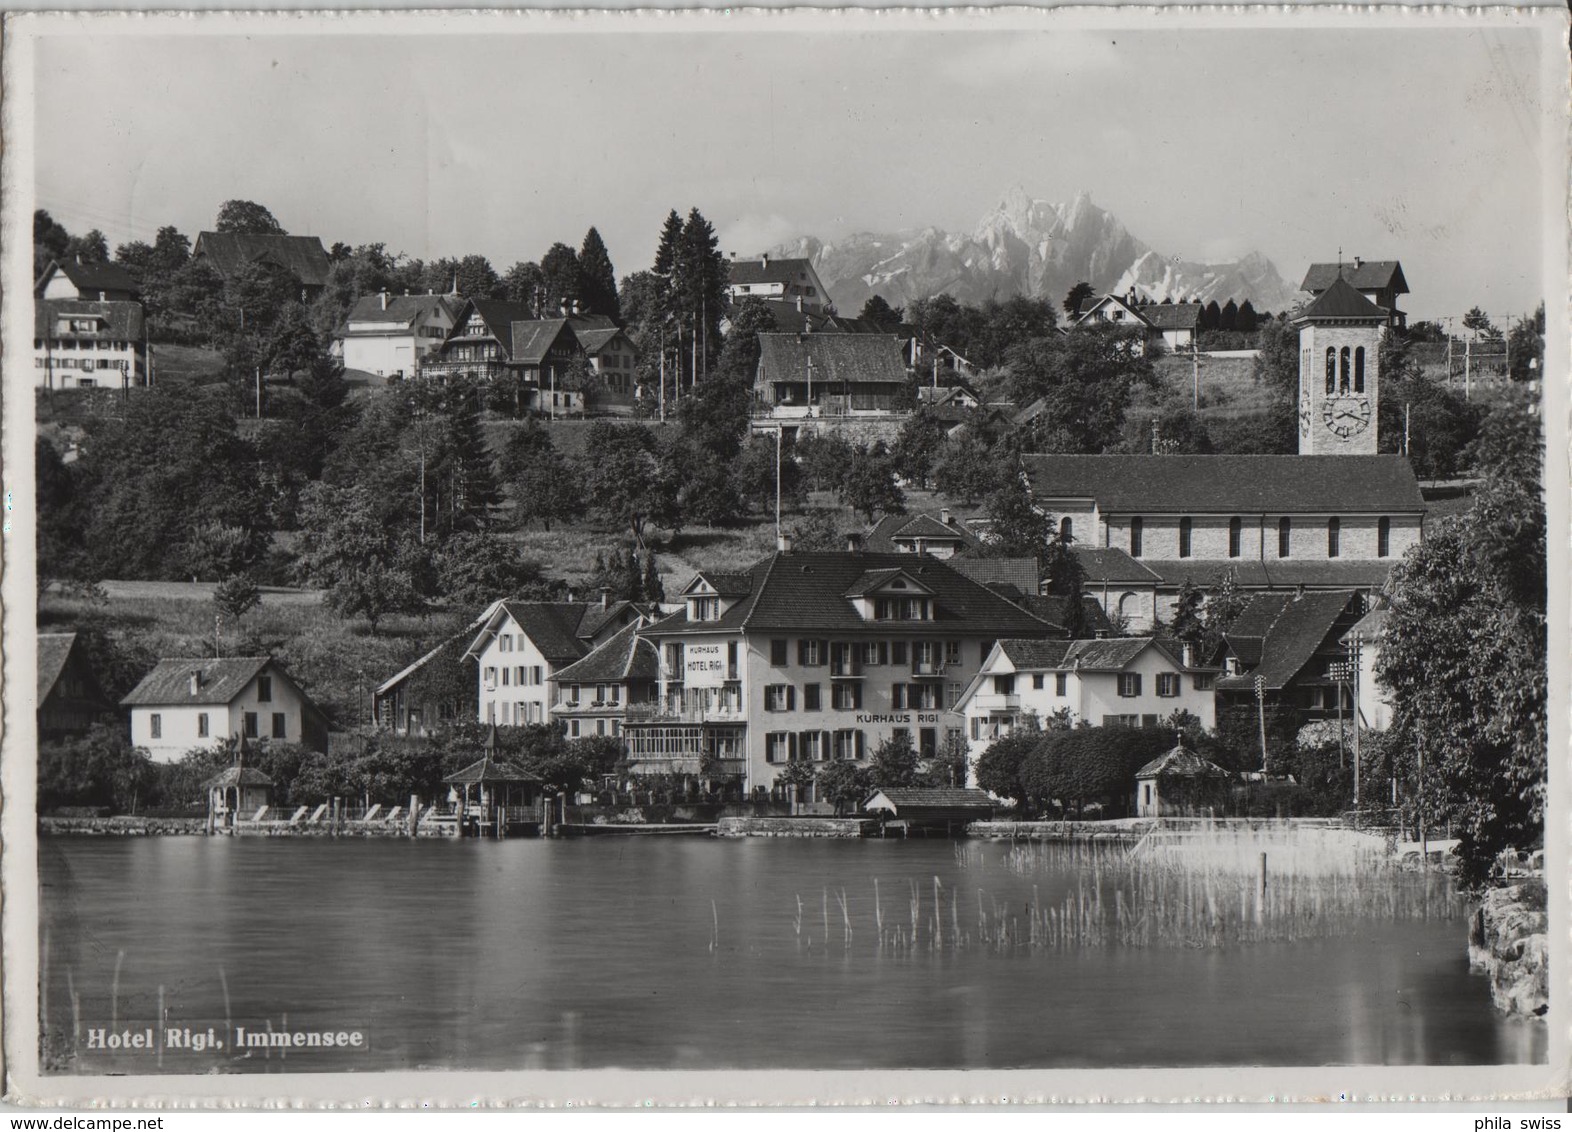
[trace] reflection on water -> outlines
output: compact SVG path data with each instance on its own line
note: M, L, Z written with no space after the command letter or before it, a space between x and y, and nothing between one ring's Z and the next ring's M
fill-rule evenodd
M140 1053L55 1057L61 1068L136 1072L370 1070L409 1068L1013 1068L1370 1063L1486 1064L1545 1060L1545 1024L1497 1016L1483 979L1467 973L1463 926L1445 899L1404 918L1358 920L1327 936L1221 946L980 947L973 932L1067 898L1078 878L1011 868L1006 845L879 841L717 841L683 838L481 841L40 838L46 1022L57 1052L94 1021L153 1024L162 1004L169 1024L287 1030L363 1028L368 1050L312 1049L166 1055L160 1067ZM939 947L880 946L880 920L941 925Z

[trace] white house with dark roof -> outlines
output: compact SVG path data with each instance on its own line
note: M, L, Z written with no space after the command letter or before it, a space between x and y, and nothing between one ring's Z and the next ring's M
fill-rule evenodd
M1031 716L1039 727L1051 717L1067 711L1070 722L1097 725L1156 726L1179 710L1191 713L1207 728L1215 726L1215 681L1219 670L1193 663L1180 643L1148 636L1084 640L999 640L967 686L957 708L965 720L966 734L973 760L992 742L1009 734Z
M729 266L728 294L733 302L752 297L768 300L783 300L796 305L799 311L822 312L830 303L829 297L810 260L801 258L780 258L763 255L757 259L743 260L731 259Z
M647 610L631 602L530 602L506 600L495 602L481 618L463 657L477 664L479 722L507 726L548 723L554 719L552 683L559 671L586 657L592 650L614 634L639 620Z
M759 333L760 357L754 383L754 417L769 421L771 431L782 422L794 423L822 418L892 418L914 411L914 393L900 350L899 340L893 335L830 333L817 334Z
M35 283L34 296L39 299L102 302L140 300L139 287L134 277L121 265L110 262L84 263L77 259L51 261Z
M114 388L146 385L148 378L148 346L144 310L140 302L40 298L35 300L34 352L36 385L47 389Z
M1185 581L1209 587L1231 574L1240 590L1379 590L1402 554L1421 541L1425 506L1409 462L1401 455L1240 456L1148 455L1028 455L1021 462L1037 506L1057 520L1070 519L1079 551L1098 547L1117 550L1158 577L1154 589L1155 616L1167 622ZM1144 595L1144 587L1121 588L1110 578L1107 592L1116 604L1106 610L1114 617L1125 594Z
M404 378L415 376L421 362L441 347L451 331L462 304L457 295L391 295L384 291L362 297L348 315L342 335L343 362L346 368L385 377Z
M659 660L656 644L638 635L647 620L641 615L590 651L585 657L557 671L550 680L555 689L552 717L562 722L568 739L597 736L621 737L627 707L654 703L658 698Z
M188 751L242 735L253 741L270 740L300 744L319 751L327 749L327 721L315 704L274 658L261 657L162 659L120 703L130 710L131 744L147 750L154 762L176 762Z
M1123 296L1109 294L1102 297L1076 319L1076 326L1110 325L1143 330L1147 344L1161 343L1169 350L1190 350L1195 348L1200 327L1202 303L1140 303L1133 291Z
M1355 709L1362 727L1383 732L1391 727L1394 714L1392 692L1375 674L1384 641L1384 633L1391 615L1390 608L1377 608L1371 610L1342 637L1340 642L1352 657L1359 670L1355 698Z
M1399 261L1393 260L1368 261L1356 256L1349 262L1312 263L1299 289L1313 296L1319 296L1341 277L1368 300L1382 309L1386 317L1386 324L1401 329L1406 326L1406 314L1397 308L1397 297L1410 292Z
M683 610L639 632L660 647L659 703L627 711L624 727L632 759L645 765L693 774L707 755L740 776L750 789L771 787L783 766L793 761L865 760L884 740L903 732L923 757L932 757L962 725L953 707L998 638L1062 638L1063 626L1043 621L935 558L897 553L780 551L740 574L700 572L682 593Z

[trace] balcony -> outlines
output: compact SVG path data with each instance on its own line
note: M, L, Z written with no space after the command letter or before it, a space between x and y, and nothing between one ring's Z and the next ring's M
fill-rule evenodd
M941 661L912 661L911 676L922 678L943 678L946 674L947 665Z
M740 706L715 707L703 709L675 704L644 704L627 704L623 712L624 720L627 724L644 723L700 724L709 723L731 723L744 722L746 717Z
M1012 693L980 693L973 697L972 705L976 711L991 714L1014 714L1020 711L1020 695Z
M829 667L831 678L860 678L864 676L863 667L860 661L845 658L837 659L832 659Z

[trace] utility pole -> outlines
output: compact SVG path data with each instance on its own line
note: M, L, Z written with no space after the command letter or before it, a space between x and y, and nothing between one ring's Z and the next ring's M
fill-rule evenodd
M256 368L256 417L260 420L262 413L262 372L259 364Z
M1352 686L1354 705L1353 715L1354 729L1353 753L1354 765L1354 806L1357 811L1360 804L1361 751L1359 717L1359 658L1361 650L1361 639L1359 634L1355 632L1350 641L1349 647L1352 669Z
M1405 401L1404 414L1403 453L1407 457L1410 453L1410 435L1411 413L1411 403Z
M805 404L809 415L812 416L812 384L814 363L810 354L806 361L806 375L807 385L806 400Z
M776 498L775 503L776 533L777 537L776 542L777 550L780 546L782 537L782 476L783 426L778 425L776 429Z
M659 329L659 375L658 406L659 418L663 423L665 420L665 388L666 366L666 353L664 341L664 322Z
M1257 675L1254 680L1254 688L1258 702L1258 710L1260 741L1262 756L1262 766L1261 770L1264 777L1267 770L1267 749L1264 713L1265 682L1263 676Z
M1198 343L1192 338L1193 382L1192 407L1194 411L1199 411L1200 365L1199 361L1200 355Z

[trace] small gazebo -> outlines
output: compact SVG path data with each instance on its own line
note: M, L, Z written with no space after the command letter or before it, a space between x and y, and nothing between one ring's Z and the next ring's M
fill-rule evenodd
M241 734L237 741L234 764L206 781L203 786L207 793L209 813L228 826L244 814L253 813L271 804L272 779L257 768L245 766L245 760L249 751L245 735Z
M1227 770L1185 747L1181 738L1172 749L1141 767L1136 773L1137 815L1141 817L1190 816L1206 815L1225 799L1227 782L1233 777Z
M471 826L477 835L489 825L501 835L511 826L530 824L539 818L532 812L539 799L542 782L537 776L496 758L497 732L494 724L487 733L483 758L442 779L462 798L460 812L460 831L467 832Z

